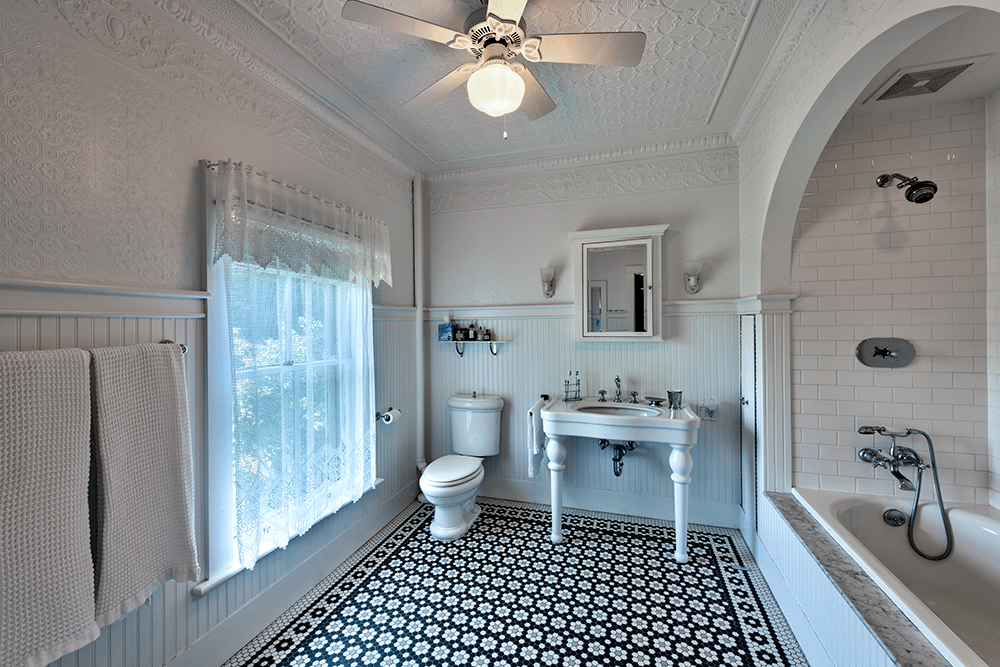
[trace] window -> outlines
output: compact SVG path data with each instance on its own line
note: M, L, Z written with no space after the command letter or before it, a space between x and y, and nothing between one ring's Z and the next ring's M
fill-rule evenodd
M239 164L221 163L215 176L211 241L209 329L209 580L252 566L260 556L305 532L318 521L375 486L375 442L371 282L389 278L388 239L384 224L309 194Z

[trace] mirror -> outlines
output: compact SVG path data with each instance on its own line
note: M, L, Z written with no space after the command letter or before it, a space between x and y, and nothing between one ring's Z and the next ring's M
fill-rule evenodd
M577 340L616 338L661 340L660 276L661 238L668 225L651 226L580 232L569 235L575 246L577 286L576 290Z
M588 333L611 332L646 332L649 314L647 282L648 268L651 263L651 239L635 242L585 243L584 271L589 290L587 306L588 317L587 328Z

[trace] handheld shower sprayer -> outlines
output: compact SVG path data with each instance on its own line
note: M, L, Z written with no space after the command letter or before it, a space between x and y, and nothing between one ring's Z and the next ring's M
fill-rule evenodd
M917 177L906 177L897 173L887 174L877 176L876 184L883 189L892 185L894 179L899 179L898 189L908 187L904 196L908 201L919 204L925 203L931 200L937 192L937 185L932 181L918 181Z
M951 526L944 506L933 444L929 435L925 432L919 429L878 426L862 426L857 430L860 435L880 435L890 437L893 443L887 456L882 450L869 447L861 449L858 455L860 459L877 467L885 468L899 481L899 489L906 491L915 491L908 528L908 538L911 548L920 556L929 560L943 560L950 555L954 542ZM914 540L914 527L916 522L922 485L922 473L928 467L932 470L933 480L937 493L937 501L946 539L946 548L940 555L928 555L919 549ZM913 448L896 445L896 437L908 437L915 434L921 436L925 439L928 449L930 463L928 466ZM911 466L917 469L917 481L915 485L899 471L899 466Z

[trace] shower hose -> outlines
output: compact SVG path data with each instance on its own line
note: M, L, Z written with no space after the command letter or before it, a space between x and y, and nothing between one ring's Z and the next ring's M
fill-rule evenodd
M929 555L920 550L917 546L914 539L914 527L916 523L916 517L922 484L923 465L917 465L917 483L907 533L910 546L917 554L926 559L934 561L943 560L949 556L953 548L954 541L951 526L944 507L933 446L930 436L925 432L915 429L907 429L913 433L918 433L924 437L927 442L930 457L930 461L940 514L946 537L946 549L939 555Z

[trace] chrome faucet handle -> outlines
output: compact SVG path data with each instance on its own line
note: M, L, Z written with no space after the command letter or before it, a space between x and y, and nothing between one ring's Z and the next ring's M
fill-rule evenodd
M889 461L889 459L882 454L881 450L877 451L871 448L862 448L859 453L859 458L863 461L870 463L875 467L881 467L886 468Z
M923 470L926 467L923 461L916 451L908 447L899 446L897 449L897 454L896 459L899 465L903 465L916 467Z
M662 404L665 399L660 397L646 396L645 399L647 401L649 406L656 407L662 407Z
M638 392L636 391L630 391L630 399L629 403L632 404L637 404L638 402L637 398Z
M602 389L603 390L599 390L599 397L598 402L606 402L606 395L607 391Z

